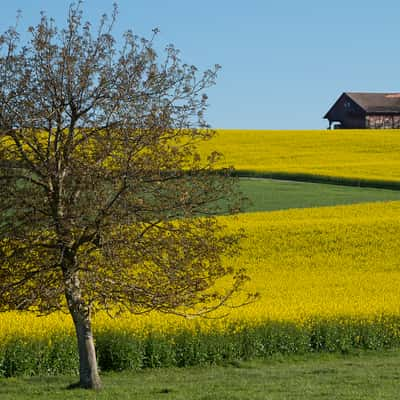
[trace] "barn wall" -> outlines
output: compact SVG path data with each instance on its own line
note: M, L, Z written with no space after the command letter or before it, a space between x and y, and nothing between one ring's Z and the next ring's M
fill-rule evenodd
M365 118L360 116L354 115L348 115L341 121L343 129L361 129L365 128Z
M330 122L340 122L342 128L346 129L350 129L365 128L365 112L350 98L344 93L338 100L328 113L327 117Z
M367 115L366 118L366 126L367 128L376 129L383 129L400 128L400 115Z

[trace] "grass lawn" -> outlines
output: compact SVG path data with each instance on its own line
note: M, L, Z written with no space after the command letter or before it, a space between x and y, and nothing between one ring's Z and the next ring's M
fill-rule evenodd
M376 352L363 352L344 355L332 354L320 354L292 357L278 357L265 361L240 362L236 365L195 368L149 370L138 372L127 372L104 374L103 379L105 388L101 392L95 393L82 390L69 390L65 388L74 378L68 377L16 378L0 379L0 396L1 400L44 399L138 399L142 400L159 399L205 400L288 399L304 400L315 399L398 399L400 391L400 350Z
M264 179L254 179L240 178L240 188L244 195L250 199L250 203L243 208L245 212L279 210L293 208L301 208L316 207L348 204L379 201L400 200L400 191L393 190L358 187L301 182Z

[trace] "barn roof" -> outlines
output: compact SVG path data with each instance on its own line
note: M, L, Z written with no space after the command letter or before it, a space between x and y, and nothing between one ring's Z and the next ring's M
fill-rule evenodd
M373 93L345 92L344 94L349 97L363 109L364 109L366 113L400 113L400 93Z

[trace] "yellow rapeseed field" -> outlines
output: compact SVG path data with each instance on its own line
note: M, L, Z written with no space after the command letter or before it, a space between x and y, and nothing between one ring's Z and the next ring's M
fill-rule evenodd
M221 329L233 322L252 325L267 320L292 321L300 324L311 317L336 318L342 316L367 319L382 315L400 315L400 259L397 252L400 247L400 202L390 202L308 209L295 209L277 212L242 214L237 217L222 217L231 229L244 228L248 236L244 241L242 254L233 259L227 259L226 263L233 263L246 267L252 280L247 289L261 293L259 301L242 309L234 310L228 318L219 320L184 320L177 317L154 314L143 316L124 316L113 321L105 315L97 315L95 322L96 330L113 329L146 334L150 332L166 332L184 327L189 329L200 325L202 329ZM68 315L58 314L40 318L24 313L0 313L0 342L15 335L37 336L72 332L73 327Z
M224 165L232 165L238 170L261 172L265 173L272 172L301 173L332 177L342 177L356 179L368 179L390 181L400 181L400 130L358 130L290 131L219 130L217 136L211 140L200 145L204 155L216 149L225 155Z

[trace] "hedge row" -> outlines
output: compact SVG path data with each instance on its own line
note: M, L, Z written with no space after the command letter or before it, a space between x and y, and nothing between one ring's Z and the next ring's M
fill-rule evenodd
M273 354L300 354L310 352L347 352L353 349L375 349L400 347L400 317L393 317L378 318L374 321L338 319L334 320L320 320L309 321L306 325L300 326L293 323L267 322L261 325L244 327L234 326L224 332L209 333L186 331L177 332L173 335L151 334L146 337L139 337L129 333L110 330L99 332L96 337L97 352L100 369L104 371L111 370L117 371L174 366L182 367L196 365L221 364L256 358L267 358ZM71 336L56 336L51 338L35 339L15 337L0 345L0 377L31 375L77 374L78 360L75 338Z

